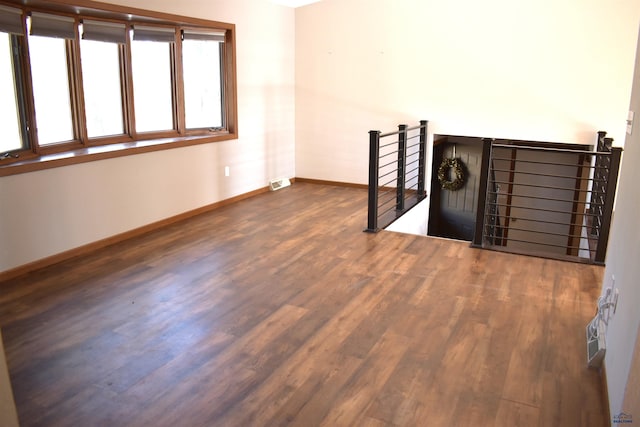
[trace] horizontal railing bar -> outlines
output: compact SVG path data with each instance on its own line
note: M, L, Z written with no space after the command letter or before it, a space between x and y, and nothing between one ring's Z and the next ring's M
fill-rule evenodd
M583 228L591 228L590 225L575 223L570 223L551 221L542 220L538 220L522 217L514 216L510 216L496 215L502 218L513 220L519 220L540 223L556 225L564 225ZM503 228L509 228L504 226L503 226Z
M416 163L419 163L420 159L418 158L416 159L406 163L406 165L407 167L412 165Z
M546 162L542 162L534 160L530 160L514 159L503 157L492 157L491 160L498 160L502 162L507 162L528 163L532 163L544 165L562 166L575 167L581 166L585 168L595 168L595 166L588 165L577 163L568 163Z
M419 183L415 182L411 183L411 180L405 182L405 191L408 190L412 190L417 189L417 184Z
M413 184L409 187L405 187L405 189L409 191L413 191L413 193L408 194L412 197L414 197L419 194L415 192L418 190L418 183L416 182L417 183Z
M386 187L389 184L393 182L397 182L397 176L396 178L381 185L378 186Z
M397 173L397 170L399 169L394 169L389 172L382 175L379 175L378 179L380 179L392 174Z
M416 135L409 136L407 137L407 141L412 139L419 138L420 136L420 134L414 134ZM417 143L416 145L418 145Z
M397 191L395 187L388 190L384 191L380 193L379 192L378 199L382 198L380 197L388 194L393 192L394 194Z
M591 178L585 178L573 176L560 175L531 172L514 170L504 169L500 169L494 168L493 171L496 172L504 172L524 175L528 175L559 178L565 179L585 181L598 181Z
M581 167L591 169L608 169L608 166L590 165L584 164L580 164L572 163L574 164L566 163L551 162L541 161L537 161L520 159L516 159L496 157L492 157L492 160L495 160L511 162L512 161L520 163L540 164L561 166L574 167Z
M510 204L492 203L487 204L500 207L505 207L509 206L512 208L516 208L529 210L533 210L542 212L546 212L564 214L575 214L571 211L564 211L549 209L530 207ZM579 214L585 216L595 216L595 214L585 213L587 212Z
M393 206L387 209L378 215L378 218L380 218L384 216L387 213L393 210L395 210L395 203Z
M419 179L419 175L417 173L413 174L411 174L419 169L417 168L416 168L412 170L407 172L407 173L405 176L405 181L413 180L415 179Z
M384 154L379 155L379 159L381 159L390 155L397 155L398 151L397 149L396 151L394 151Z
M411 173L419 170L419 166L411 170L409 170L405 173L408 175L412 174ZM413 176L416 178L419 176L417 175Z
M561 187L551 186L547 186L531 184L517 183L506 181L500 181L496 180L491 182L495 184L501 184L514 185L531 187L538 188L549 189L562 190L580 192L587 193L591 193L592 191L587 189L585 190L573 188Z
M541 219L537 219L527 218L519 216L515 216L493 215L501 218L508 219L513 222L518 221L524 221L535 222L539 224L565 225L571 227L588 228L586 229L592 228L592 225L580 224L576 222L567 222L549 221Z
M397 201L395 197L393 197L389 199L380 204L377 205L379 209L388 204L391 202L394 202L393 206L387 209L378 215L378 218L382 217L385 214L395 209L395 203ZM409 194L411 195L405 197L404 200L409 200L416 197L416 195L414 194ZM414 188L408 188L408 190L412 190Z
M489 235L483 234L483 237L490 238L497 238L508 241L518 242L532 244L548 246L568 249L572 249L585 250L589 252L593 252L589 247L589 249L578 246L571 246L559 245L547 243L537 242L526 240L514 239L506 237L493 236Z
M378 208L380 208L384 206L390 202L395 202L396 198L394 197L387 199L381 203L378 203Z
M595 178L597 177L589 178L585 178L573 176L561 175L554 175L542 173L530 172L525 172L513 170L505 169L491 169L495 172L506 172L516 174L528 175L549 176L555 178L561 178L573 180L578 181L583 181L596 183L600 183L607 184L607 178ZM511 182L511 184L516 185L528 185L515 182Z
M573 236L562 234L556 234L556 236L565 237L569 238L570 237L577 239L582 239L586 240L587 246L591 246L593 244L597 243L598 239L597 237L587 237ZM535 243L539 242L535 242L528 240L524 240L509 238L509 236L505 237L501 237L497 235L494 236L490 234L485 234L485 237L490 237L496 239L510 240L520 242ZM580 248L580 246L570 246L569 248L573 249ZM566 248L568 246L557 246L562 248ZM526 230L517 230L520 231L528 231ZM581 249L587 250L586 247ZM591 251L593 250L589 248L588 250Z
M585 150L581 150L565 149L549 147L538 147L519 145L491 144L493 148L523 149L528 150L538 151L555 152L560 152L580 154L601 155L610 156L612 152L597 152Z
M418 183L416 182L411 182L411 180L405 182L405 191L409 191L413 190L418 187L417 186Z
M389 146L396 145L400 142L396 140L396 141L384 144L385 145L380 145L379 148L382 149L380 148L385 148Z
M496 228L500 228L505 229L509 231L515 231L513 230L531 233L550 235L564 237L576 238L590 240L597 240L599 238L587 235L586 237L580 235L566 234L541 231L536 231L519 228L514 227L510 227L496 226Z
M396 200L396 198L393 198L386 200L381 203L378 203L377 207L378 211L383 208L390 203L392 203L394 207L395 206Z
M575 203L593 206L604 206L604 204L590 202L588 201L583 201L571 199L566 199L550 198L535 196L523 195L512 193L507 193L488 191L488 194L511 196L515 198L519 197L524 198L533 199L562 202ZM573 212L577 214L577 212Z
M382 138L387 137L393 135L399 134L403 132L407 132L425 127L426 129L426 125L417 125L413 127L409 127L403 130L399 130L390 132L384 134L380 134L379 137Z
M406 128L405 131L409 132L410 131L425 128L426 130L426 124L423 125L421 124L417 125L414 125L416 126Z
M575 250L587 252L589 256L570 255L577 258L585 259L589 259L595 254L596 250L591 248L589 243L586 247L578 246L569 246L559 245L548 243L536 242L532 241L509 238L505 238L498 236L494 236L483 234L483 237L486 238L498 240L502 240L504 243L503 245L499 245L493 244L490 246L502 248L508 247L507 244L508 241L536 245L540 245L556 247L571 250Z
M391 165L397 165L398 162L397 159L378 167L380 168L377 168L380 170L387 167ZM397 171L397 168L396 169Z

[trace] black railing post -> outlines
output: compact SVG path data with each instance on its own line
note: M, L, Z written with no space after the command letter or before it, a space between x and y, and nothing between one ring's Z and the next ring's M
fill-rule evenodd
M493 140L489 138L483 138L483 147L481 165L480 178L478 190L478 196L479 194L476 216L474 235L471 245L473 247L482 247L486 205L489 174L489 168L491 157L491 153Z
M425 171L426 165L426 151L427 129L427 125L428 121L424 120L420 120L420 125L419 150L419 154L418 179L418 183L417 194L420 199L426 195L425 187L426 175Z
M372 130L369 133L369 172L368 195L368 213L367 232L378 232L378 185L379 159L379 151L380 131Z
M595 167L591 188L590 207L590 213L593 214L592 219L591 234L595 236L599 235L603 217L603 212L606 193L606 180L610 169L611 156L599 155L596 152L594 165ZM606 138L606 132L600 130L598 133L597 152L607 153L611 152L613 138Z
M396 189L396 210L400 211L404 210L405 187L406 169L406 161L407 129L408 125L399 125L398 144L397 176Z
M607 247L615 197L622 150L620 147L612 147L610 153L610 158L609 167L605 191L604 205L603 209L601 227L599 234L594 262L600 264L604 264L606 256Z
M604 140L606 136L607 132L603 131L598 131L597 134L598 135L597 140L596 147L596 151L601 152L602 150L602 152L606 151L605 146L605 142Z

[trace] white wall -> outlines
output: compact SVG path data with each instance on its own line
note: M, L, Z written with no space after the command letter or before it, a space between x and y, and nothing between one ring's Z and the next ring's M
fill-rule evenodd
M0 271L6 270L240 194L266 186L270 178L295 176L294 122L294 10L262 0L172 1L140 0L120 0L112 2L133 7L232 23L236 23L239 132L240 138L236 140L125 157L0 178ZM224 165L230 166L231 176L225 179L223 172Z
M360 183L367 181L367 131L371 129L392 130L399 123L417 124L418 119L430 120L430 138L434 134L475 136L593 144L598 130L606 130L620 144L624 139L624 124L630 91L640 7L638 0L486 0L324 0L296 10L296 173L301 177Z
M636 340L639 335L640 319L640 262L640 229L638 225L638 212L640 208L640 193L637 186L640 181L640 119L636 119L632 135L627 136L619 183L617 204L609 241L603 289L612 286L612 275L615 276L615 286L620 292L616 313L610 321L606 337L607 350L605 357L611 415L614 416L623 411L640 420L640 413L631 411L638 408L623 408L625 389L629 381L637 387L640 382L640 378L628 378ZM636 112L636 117L640 117L640 34L638 40L638 48L635 65L636 66L630 109Z

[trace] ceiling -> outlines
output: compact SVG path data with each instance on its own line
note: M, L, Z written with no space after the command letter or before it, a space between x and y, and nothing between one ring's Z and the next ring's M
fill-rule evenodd
M271 2L285 6L295 8L303 6L314 3L319 1L321 0L270 0Z

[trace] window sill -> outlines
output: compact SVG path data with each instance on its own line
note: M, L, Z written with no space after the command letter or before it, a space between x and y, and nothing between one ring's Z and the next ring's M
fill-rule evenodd
M89 147L60 153L37 156L20 159L8 159L0 160L0 177L20 174L88 162L132 155L202 144L229 140L238 138L236 133L220 133L214 136L190 136L144 140L132 142L118 143Z

